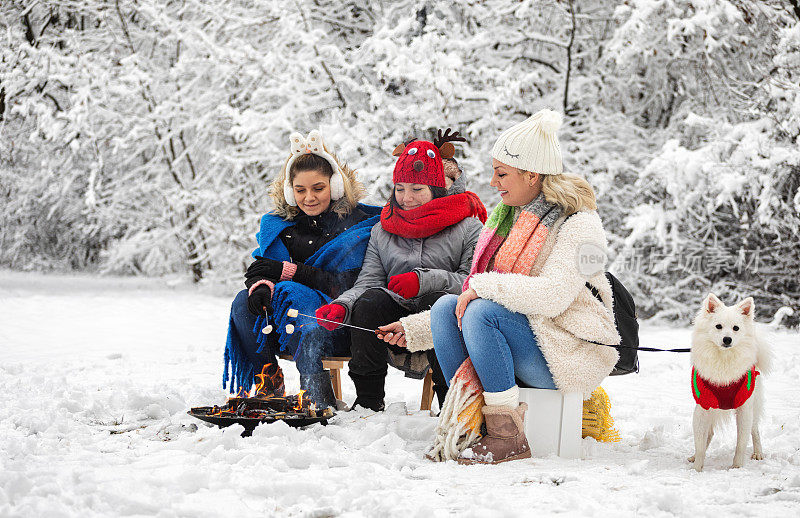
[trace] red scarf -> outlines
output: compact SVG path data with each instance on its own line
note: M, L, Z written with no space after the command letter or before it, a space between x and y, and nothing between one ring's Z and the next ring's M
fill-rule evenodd
M381 224L384 230L404 238L412 239L429 237L452 225L457 223L468 217L476 217L484 224L487 218L487 212L484 206L476 194L468 191L461 193L434 199L415 209L403 210L398 207L392 207L390 203L383 208L381 215Z
M760 372L755 370L755 366L750 369L738 380L728 385L716 385L703 378L697 373L695 368L692 369L692 390L695 401L703 408L707 410L711 408L727 410L738 408L747 401L754 392L756 379Z

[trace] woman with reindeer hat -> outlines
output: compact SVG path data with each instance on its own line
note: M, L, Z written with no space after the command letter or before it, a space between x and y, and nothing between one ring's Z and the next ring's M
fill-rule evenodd
M351 333L351 360L349 364L349 374L356 388L357 397L353 405L377 411L384 408L384 386L388 362L403 369L410 377L423 377L429 364L433 370L434 389L441 402L446 391L446 384L432 350L406 349L402 327L379 327L395 322L401 317L427 309L441 296L448 293L459 293L467 274L482 223L486 218L486 211L476 194L458 189L447 191L442 159L452 159L455 149L452 142L464 139L447 131L433 142L417 140L397 146L393 155L398 157L393 174L394 187L380 218L380 224L373 227L362 269L353 287L316 312L320 325L335 330L339 323L348 323L370 329L379 328L379 335L355 331Z
M283 375L276 358L279 351L291 354L300 373L301 388L307 391L306 395L320 407L335 405L329 372L322 370L322 356L343 356L349 354L349 338L345 329L332 334L320 329L315 322L306 323L293 332L287 312L290 307L308 315L349 289L358 276L372 227L377 222L379 208L357 203L365 194L364 186L356 179L355 172L337 158L324 143L320 132L315 130L305 137L298 133L290 135L291 153L270 190L275 209L262 217L257 239L258 247L252 254L255 260L245 274L245 289L238 294L232 304L225 354L224 387L230 382L230 392L249 390L256 375L264 374L258 396L284 395Z
M492 148L492 185L502 197L482 231L462 294L441 297L431 309L429 323L436 355L450 387L440 418L435 444L427 456L434 460L456 459L462 463L496 463L532 456L522 427L527 404L519 402L518 380L531 387L582 392L587 398L614 367L618 357L615 349L590 343L619 344L612 308L611 287L604 274L606 239L591 186L580 176L564 173L557 131L561 124L561 115L544 109L503 133ZM411 343L432 339L421 332L408 334ZM485 420L487 434L476 441L481 420ZM483 408L473 395L482 391ZM591 254L593 261L581 261L585 254ZM586 285L597 291L599 298Z

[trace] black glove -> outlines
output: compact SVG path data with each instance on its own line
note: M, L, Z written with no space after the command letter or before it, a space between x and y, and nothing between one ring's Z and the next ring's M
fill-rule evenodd
M276 281L280 279L283 268L283 262L257 256L255 261L249 266L245 274L245 279L261 278Z
M270 288L267 284L262 284L255 288L249 295L247 301L248 310L253 314L257 316L266 316L265 313L267 314L272 313L271 298L272 293Z

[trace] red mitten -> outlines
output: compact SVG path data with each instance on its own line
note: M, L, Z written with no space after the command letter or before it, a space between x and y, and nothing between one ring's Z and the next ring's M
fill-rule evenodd
M419 277L414 271L396 275L389 278L388 289L407 299L414 297L419 293Z
M344 321L346 314L346 307L336 303L322 306L316 310L315 315L318 318L317 323L321 326L330 331L332 331L339 327L339 324ZM324 319L333 321L335 322L330 322L318 319Z

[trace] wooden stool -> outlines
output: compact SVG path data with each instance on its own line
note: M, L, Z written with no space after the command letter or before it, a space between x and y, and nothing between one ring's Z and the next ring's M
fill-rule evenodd
M352 357L322 357L323 368L329 370L334 394L337 400L342 400L341 370L345 363L349 361ZM429 370L424 379L420 406L420 410L430 410L433 396L432 372ZM292 356L284 354L278 356L281 359L293 361Z
M421 399L420 410L430 410L433 396L432 370L430 368L425 376L423 382L423 386Z

